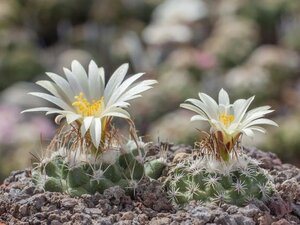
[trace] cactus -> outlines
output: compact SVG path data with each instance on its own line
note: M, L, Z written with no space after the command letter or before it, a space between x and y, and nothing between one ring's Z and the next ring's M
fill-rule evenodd
M172 166L165 181L165 185L168 190L169 195L173 202L178 205L182 205L192 200L199 200L203 202L214 202L220 204L225 203L234 204L240 206L244 205L253 198L267 200L274 190L271 180L265 171L259 167L259 163L243 154L241 143L243 135L253 137L256 132L265 133L265 129L259 126L264 124L267 125L279 126L274 121L264 118L265 115L271 113L270 106L263 106L247 111L251 103L254 99L254 96L247 99L239 99L230 104L230 99L228 93L223 89L221 89L218 97L218 103L212 98L204 93L199 93L199 99L187 99L186 103L182 103L180 106L196 113L190 120L207 121L211 125L210 133L206 133L206 137L199 142L194 143L198 154L192 154L177 164ZM174 159L179 158L175 156Z
M263 200L267 200L273 191L272 183L268 175L264 170L260 168L257 161L252 159L242 153L237 157L233 157L228 161L220 161L209 155L203 156L197 156L193 154L187 157L182 161L173 165L169 170L168 176L165 181L165 186L168 192L169 197L175 205L183 205L192 200L198 200L202 202L212 202L218 204L226 203L241 206L255 198Z
M54 73L46 73L52 81L44 80L36 82L51 94L40 92L31 92L30 94L53 103L58 108L41 107L24 110L23 112L45 111L49 113L59 114L54 121L58 124L64 122L48 147L55 151L39 163L32 171L33 179L38 186L48 191L57 191L79 196L86 193L104 192L107 188L118 185L128 192L134 190L139 181L143 178L146 172L149 176L158 177L162 171L164 161L145 164L145 146L138 140L135 127L129 113L125 110L129 105L128 101L141 97L141 93L150 89L158 82L154 80L145 80L135 83L145 73L138 73L124 81L129 65L125 63L117 69L106 84L104 70L98 67L94 61L90 62L87 72L78 61L73 60L71 64L71 70L64 68L65 79ZM126 120L129 126L130 135L137 142L131 141L124 146L119 145L121 139L119 131L113 127L112 121L115 116ZM144 146L139 148L140 144Z
M70 155L69 156L64 148L55 152L47 159L38 164L38 166L33 169L32 174L34 183L46 191L67 193L73 196L80 196L83 194L92 194L96 192L103 193L105 189L118 185L124 189L128 195L133 195L135 187L145 175L154 178L159 177L165 165L163 161L153 160L149 162L145 162L145 154L146 148L144 143L141 142L137 144L143 146L139 148L133 141L129 141L126 145L119 149L119 151L111 149L103 153L99 158L95 158L95 156L77 151Z

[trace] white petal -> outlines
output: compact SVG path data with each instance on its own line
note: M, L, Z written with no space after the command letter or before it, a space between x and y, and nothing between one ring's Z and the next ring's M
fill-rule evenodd
M197 120L204 121L208 121L208 119L204 117L199 115L194 115L196 116L191 117L191 121L196 121Z
M250 129L244 129L243 132L244 134L250 137L253 137L254 136L254 132Z
M212 116L214 115L207 107L204 103L197 99L189 98L191 99L187 99L186 102L189 102L193 104L198 107L199 107L200 110L198 114L203 115L201 116L205 116L211 119L215 118Z
M87 117L85 118L84 118L81 126L81 130L82 138L86 133L89 128L90 128L92 121L94 117Z
M108 107L106 107L105 111L111 110L111 108L119 107L124 108L126 108L131 105L127 102L121 101L119 101L117 102L112 105Z
M119 101L128 101L142 96L139 94L152 88L151 84L152 85L157 83L157 81L155 80L144 80L133 87L131 88L122 95L119 99Z
M228 129L226 129L223 123L218 120L213 119L209 121L210 125L216 129L217 130L222 130L227 132L225 133L230 133Z
M274 112L274 110L261 110L263 111L259 111L248 113L246 115L246 119L253 118L251 117L263 116L270 113Z
M101 119L97 118L94 118L92 121L90 128L90 133L92 141L95 147L98 148L101 141L102 126L101 125Z
M100 116L103 117L110 116L123 118L128 119L130 119L130 116L128 112L127 111L120 108L114 108L109 111L103 112L104 113Z
M75 121L81 118L81 116L77 114L73 113L70 113L66 114L66 119L68 124L70 124Z
M47 111L45 112L50 111L54 111L59 110L59 109L48 107L39 107L37 108L33 108L22 111L21 113L34 112L42 112Z
M264 125L262 124L277 126L278 128L278 124L273 121L269 119L261 118L263 119L258 119L253 121L245 126L248 127L255 125Z
M103 67L99 68L99 73L102 83L101 81L101 85L102 85L100 89L102 90L101 96L104 96L105 84L105 72Z
M44 99L50 102L51 102L56 105L63 109L72 111L73 110L72 107L71 107L65 102L61 99L51 95L43 93L37 92L32 92L28 94L39 97Z
M59 115L55 117L55 122L56 124L60 124L61 120L66 117L63 115Z
M264 128L257 126L253 126L246 128L249 129L263 133L266 133L266 130Z
M214 99L207 95L203 93L199 93L199 96L203 103L204 103L212 118L218 119L218 105L215 101Z
M258 107L253 109L247 112L249 113L246 114L250 115L254 113L256 113L260 111L266 111L270 109L272 107L268 106L260 106L262 107Z
M75 113L73 111L69 111L58 109L59 110L55 110L49 111L45 114L47 115L56 114L66 115L70 113L73 114L71 113Z
M245 104L246 100L247 99L240 99L236 100L233 104L233 105L235 112Z
M127 79L119 86L113 94L112 94L110 99L107 99L107 106L109 106L117 101L118 99L129 87L131 85L138 79L145 74L143 73L138 73Z
M85 95L84 91L73 73L68 69L67 68L63 68L65 74L72 90L74 94L75 95L79 95L80 92L83 92Z
M105 88L104 94L104 98L108 100L114 92L117 87L121 84L125 77L129 66L126 62L126 64L121 65L113 74L109 80Z
M75 79L77 80L77 85L78 83L81 87L87 99L91 100L89 94L88 78L85 70L81 64L76 60L73 60L71 65L72 71L73 74Z
M95 62L93 61L91 61L89 65L89 86L90 96L92 100L100 99L102 95L104 90L103 91L104 86L102 83L102 79L99 73L99 69Z
M230 104L230 100L227 92L222 88L219 93L219 98L218 96L219 104L221 104L225 105L225 106Z
M68 95L69 101L73 102L75 94L72 90L70 85L65 79L58 75L54 73L51 73L47 72L46 75L55 82L66 95L67 97Z
M42 87L48 91L53 95L61 99L62 99L69 104L71 104L71 103L68 97L65 93L66 92L62 91L58 85L50 81L44 80L42 80L35 83Z
M36 84L37 84L45 89L55 96L61 98L62 96L60 95L58 90L57 89L57 85L55 86L56 85L52 82L45 80L40 80L42 81L37 81Z
M240 123L246 113L247 110L254 99L255 96L252 96L252 97L248 99L243 101L242 99L241 101L237 100L233 105L234 109L234 114L235 118L234 121L238 124Z
M180 107L190 110L197 113L202 116L206 116L204 117L209 118L202 110L195 106L190 104L185 103L181 103L183 104L180 104Z
M260 111L250 114L250 117L249 114L246 114L246 118L242 121L242 125L246 125L252 121L253 121L262 117L274 111L275 110L268 110L264 111Z
M227 111L227 107L224 105L222 104L218 106L218 110L219 114L223 114L222 113L228 114Z

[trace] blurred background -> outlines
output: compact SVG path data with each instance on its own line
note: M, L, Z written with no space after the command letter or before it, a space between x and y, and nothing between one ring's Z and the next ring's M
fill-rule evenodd
M233 100L257 95L253 106L270 105L276 110L271 116L280 126L280 128L267 127L268 133L245 141L245 145L254 145L264 150L277 153L283 161L300 165L300 7L300 1L290 0L112 0L0 0L0 183L11 170L24 168L30 165L31 153L38 155L47 145L55 133L56 125L52 123L53 118L45 117L42 113L20 114L23 109L48 104L25 94L38 88L33 82L45 77L44 72L49 71L62 74L62 66L69 67L72 60L76 59L86 66L92 58L97 64L105 67L107 78L121 63L130 62L130 74L145 71L148 78L158 79L159 83L141 99L135 100L130 110L140 135L144 135L147 140L159 140L191 144L201 136L197 128L207 130L205 124L189 121L191 113L178 107L186 98L196 97L199 91L207 93L216 98L220 88L226 88Z

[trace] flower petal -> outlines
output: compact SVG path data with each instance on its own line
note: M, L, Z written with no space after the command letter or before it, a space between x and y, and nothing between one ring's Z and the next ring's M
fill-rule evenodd
M96 148L98 148L100 144L101 140L101 135L102 131L101 120L100 118L94 118L91 123L90 128L90 133L92 141L92 142Z
M105 72L103 67L100 67L99 69L99 73L102 83L101 81L102 86L101 89L102 91L101 96L104 96L105 82Z
M227 92L222 88L219 93L218 100L220 105L221 104L225 105L225 106L230 104L230 100Z
M187 99L186 102L189 102L193 104L198 107L199 107L200 110L198 110L199 112L197 113L203 116L205 116L211 119L213 119L213 114L210 110L204 103L197 99L189 98L191 99Z
M112 95L110 99L107 99L107 106L109 106L117 101L122 95L129 87L131 85L138 79L145 74L143 73L138 73L127 79L120 85Z
M139 94L152 88L154 87L150 86L157 83L157 81L155 80L144 80L133 87L131 88L122 95L119 99L119 101L126 101L134 99L139 97L142 95L139 95Z
M130 115L129 114L126 110L119 108L115 107L117 108L112 108L111 110L107 111L107 110L104 112L103 113L101 116L102 117L111 116L123 118L128 119L130 119Z
M50 111L54 111L59 110L59 109L48 107L36 107L38 108L33 108L25 110L24 110L20 113L35 112L40 112L47 111L45 112Z
M94 117L86 117L85 119L84 117L80 130L81 128L81 132L82 138L86 133L89 128L90 128L92 121Z
M128 70L129 65L127 63L122 65L113 73L113 74L109 80L105 88L104 95L104 97L105 101L109 100L111 96L115 90L121 83L124 79Z
M257 126L252 126L247 128L249 129L263 133L266 133L266 130L264 128Z
M217 119L218 117L218 105L214 99L207 95L203 93L200 93L198 94L203 103L204 103L212 118Z
M246 136L253 137L254 136L254 132L250 129L244 129L243 132Z
M250 123L250 122L263 117L267 114L268 114L274 111L275 110L267 110L263 111L258 112L260 111L258 111L249 115L247 112L245 119L241 121L242 126L246 125L246 124Z
M273 121L269 119L263 118L255 120L250 123L249 122L246 126L245 124L245 128L255 125L264 125L262 124L277 126L278 128L278 124Z
M81 118L81 116L77 114L73 113L70 113L66 114L66 119L68 124L70 124L77 120Z
M100 74L99 68L98 67L94 61L91 61L89 65L89 86L90 96L92 100L100 99L103 95L104 89L104 84Z
M60 124L61 120L66 117L63 115L59 115L55 117L55 122L56 124Z
M250 115L257 112L269 110L271 107L269 106L260 106L262 107L258 107L251 110L247 112L247 115Z
M89 94L88 78L85 70L81 64L76 60L73 60L71 66L73 75L76 80L78 85L82 87L80 88L84 91L83 92L88 99L91 100Z
M78 95L82 92L86 97L86 94L81 86L78 82L78 80L74 74L69 69L65 68L63 68L65 75L66 76L68 81L70 85L71 90L73 91L74 95Z
M204 121L208 121L208 119L207 118L200 115L196 115L192 117L191 116L191 121L196 121L197 120Z
M38 97L39 97L48 101L58 106L63 109L72 111L73 109L65 102L61 99L51 95L43 93L37 92L32 92L28 94Z
M110 106L105 108L105 111L111 110L111 108L119 107L123 108L127 108L130 104L127 102L123 101L119 101Z
M195 112L200 115L207 118L208 119L209 119L211 118L207 116L202 110L195 106L190 104L185 103L181 103L183 104L180 104L180 107L187 109L191 111Z
M246 112L253 100L254 100L255 96L252 96L252 97L246 100L242 101L237 100L233 105L234 109L234 114L235 118L234 121L238 124L240 123L246 113Z
M56 83L64 93L68 96L69 100L70 101L72 102L74 98L75 94L73 93L70 85L65 79L58 75L54 73L47 72L46 75Z
M45 89L55 96L59 98L64 100L66 103L71 104L71 103L68 97L65 93L66 92L62 91L58 85L50 81L44 80L42 80L35 83L37 84Z

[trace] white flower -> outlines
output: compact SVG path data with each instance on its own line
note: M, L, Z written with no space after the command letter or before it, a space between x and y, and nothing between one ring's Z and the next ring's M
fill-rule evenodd
M125 80L124 79L128 69L128 64L121 65L113 74L105 86L105 80L104 69L98 67L94 61L89 62L88 75L83 67L78 61L74 60L71 65L71 70L64 68L66 79L54 73L46 73L52 81L43 80L36 83L51 93L50 94L35 92L29 94L42 98L56 105L59 108L42 107L25 110L24 112L44 111L48 114L60 114L56 117L56 121L60 121L62 118L66 118L67 123L70 124L76 121L79 125L82 136L85 136L88 130L93 144L98 148L107 129L112 117L118 117L130 119L129 113L125 110L129 105L128 101L141 96L141 93L151 88L158 81L152 80L146 80L136 83L134 82L145 74L141 73L136 74Z
M251 103L254 99L254 96L248 99L238 99L232 104L230 104L230 100L227 92L222 88L219 93L219 104L209 96L203 93L199 93L200 100L196 99L187 99L186 103L179 105L183 108L196 112L198 114L191 118L191 121L199 120L208 122L211 126L212 135L216 142L215 150L218 156L221 156L225 161L229 161L229 154L238 141L240 136L242 133L248 136L254 136L254 131L265 133L265 129L260 126L265 124L270 125L278 126L275 122L269 119L263 118L266 114L273 112L273 110L270 110L270 106L264 106L253 109L247 112L248 109Z
M248 136L253 136L255 131L265 133L265 129L259 126L266 124L271 125L278 126L275 122L269 119L263 118L266 114L273 112L273 110L270 110L270 106L264 106L253 109L247 112L248 109L251 103L254 99L254 96L248 99L240 99L236 100L233 104L230 104L230 100L227 92L222 88L219 93L219 104L213 99L209 96L203 93L199 93L200 100L196 99L187 99L186 102L180 105L181 107L198 113L198 115L192 116L191 121L199 120L202 121L206 121L210 124L214 131L221 131L231 136L243 133Z

